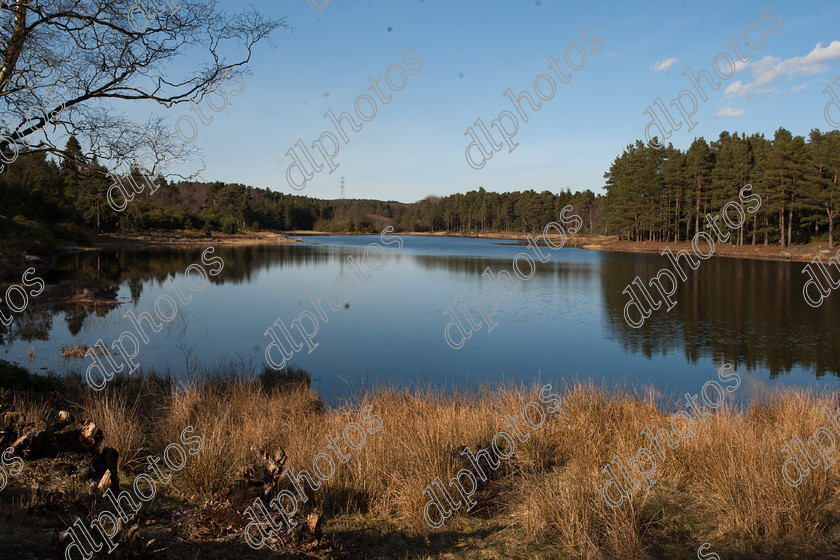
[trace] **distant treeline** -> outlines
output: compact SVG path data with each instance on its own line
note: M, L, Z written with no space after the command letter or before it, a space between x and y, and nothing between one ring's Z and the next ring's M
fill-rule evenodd
M113 181L105 177L106 169L96 165L84 165L69 157L58 163L46 159L42 153L21 154L7 171L0 174L0 230L6 230L4 237L20 235L22 226L34 231L39 224L53 231L56 237L66 237L68 231L85 228L89 231L141 231L151 229L171 229L220 230L230 233L246 229L313 230L336 232L378 232L390 224L400 231L434 232L439 231L465 232L476 231L541 231L546 223L557 220L562 207L572 203L584 222L583 232L600 222L600 201L592 191L572 194L569 190L559 193L527 191L501 194L480 190L443 197L428 197L412 204L363 200L320 200L236 184L193 182L168 182L160 177L153 181L160 187L150 196L148 186L120 213L109 208L106 195ZM72 138L66 146L66 152L80 154L80 145ZM137 185L144 184L137 175Z
M782 243L826 240L832 231L840 199L840 131L812 131L807 141L780 128L771 141L758 134L748 136L725 132L714 142L696 139L685 153L671 146L653 149L638 141L624 150L605 175L607 195L595 195L592 191L551 193L547 190L498 193L480 190L443 197L429 197L414 203L355 200L321 200L235 184L154 180L160 186L151 197L147 191L137 195L123 212L112 211L105 199L111 183L101 165L80 163L81 145L72 137L64 150L69 156L60 162L48 161L42 153L23 153L0 177L0 236L7 239L23 236L45 242L85 237L85 232L167 229L221 230L230 233L246 229L311 230L334 232L377 232L389 224L401 231L468 233L494 231L535 232L559 218L560 209L570 204L583 221L582 234L615 234L631 240L686 240L704 229L705 213L717 214L729 200L737 201L740 188L749 182L763 201L758 212L750 216L734 243Z

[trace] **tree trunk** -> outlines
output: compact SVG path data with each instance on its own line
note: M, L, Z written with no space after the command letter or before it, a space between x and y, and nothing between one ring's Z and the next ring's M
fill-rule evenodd
M768 218L765 214L764 221L764 247L768 246L769 241L768 226Z
M699 204L699 198L698 198L695 216L695 234L700 231L699 226L699 217L700 213Z
M675 243L679 243L679 231L680 209L680 198L678 197L676 201L675 225L674 229L675 233L675 237L674 239Z
M782 248L786 247L785 242L785 213L783 207L779 214L780 226L780 245Z
M787 240L789 246L791 244L792 234L792 226L794 210L793 209L793 204L789 212L788 227Z

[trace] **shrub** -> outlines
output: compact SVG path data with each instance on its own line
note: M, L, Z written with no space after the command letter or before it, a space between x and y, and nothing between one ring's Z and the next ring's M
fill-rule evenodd
M34 374L17 364L4 360L0 360L0 387L7 389L12 389L33 390L39 392L49 392L54 391L63 392L65 389L65 383L53 373L46 375Z
M12 245L18 245L24 248L30 248L35 250L50 249L56 247L56 240L51 231L41 224L33 220L27 218L21 215L17 215L10 219L0 216L0 238L9 240Z
M90 234L87 229L77 224L66 222L61 222L51 226L51 229L56 238L63 240L71 241L82 244L88 243L90 240Z
M238 225L236 221L232 218L226 218L223 223L222 228L223 233L232 235L237 233L238 229Z
M165 208L155 208L144 214L144 221L148 227L152 228L167 229L177 229L184 223L186 216L182 209L178 207L169 207Z
M268 394L276 392L280 392L288 388L294 388L302 385L306 387L311 387L311 376L308 371L294 366L290 366L280 370L275 370L265 366L263 371L258 377L258 381L263 390Z

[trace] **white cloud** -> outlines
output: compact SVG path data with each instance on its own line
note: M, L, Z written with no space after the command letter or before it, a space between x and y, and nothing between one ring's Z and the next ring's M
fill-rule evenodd
M741 109L734 109L730 107L722 107L714 116L714 118L727 117L737 117L743 115L744 111Z
M753 97L757 97L769 93L777 92L777 88L761 88L755 83L745 85L742 81L736 80L725 89L725 95L730 98L737 97L743 97L749 100Z
M735 65L735 71L736 73L746 68L749 64L749 62L743 62L740 60L736 60L734 61Z
M819 42L812 51L804 56L785 59L778 57L767 56L760 60L750 63L744 63L736 62L736 72L747 68L755 78L752 83L744 85L740 80L733 83L725 90L727 97L751 97L774 91L778 88L763 88L759 86L765 85L782 78L790 79L796 76L805 76L828 72L829 68L824 62L835 60L840 60L840 40L835 40L825 47Z
M804 89L808 86L808 83L805 83L794 87L789 91L794 92L800 91Z
M745 86L741 80L737 80L730 84L725 90L725 95L728 97L735 97L748 94L749 87Z
M676 58L668 58L651 66L651 69L653 72L668 71L677 60Z

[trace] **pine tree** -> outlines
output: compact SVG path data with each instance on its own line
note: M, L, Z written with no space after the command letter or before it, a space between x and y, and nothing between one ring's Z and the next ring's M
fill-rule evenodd
M668 199L667 206L670 210L673 204L672 218L669 222L669 230L673 235L674 242L679 242L682 219L683 200L685 195L686 181L685 157L683 153L675 148L670 143L664 150L664 161L662 167L662 175L663 185L666 191Z
M828 248L833 248L834 221L840 211L840 148L840 131L833 130L824 134L817 129L813 129L809 136L808 150L809 172L806 177L803 206L814 211L814 215L810 217L810 221L814 222L817 232L820 224L826 224L828 228Z
M686 160L687 170L691 179L691 186L694 209L693 213L695 225L695 234L700 232L700 218L706 213L708 204L708 191L711 179L711 174L714 164L714 155L706 141L701 137L693 141L686 153ZM687 231L687 238L691 237Z

